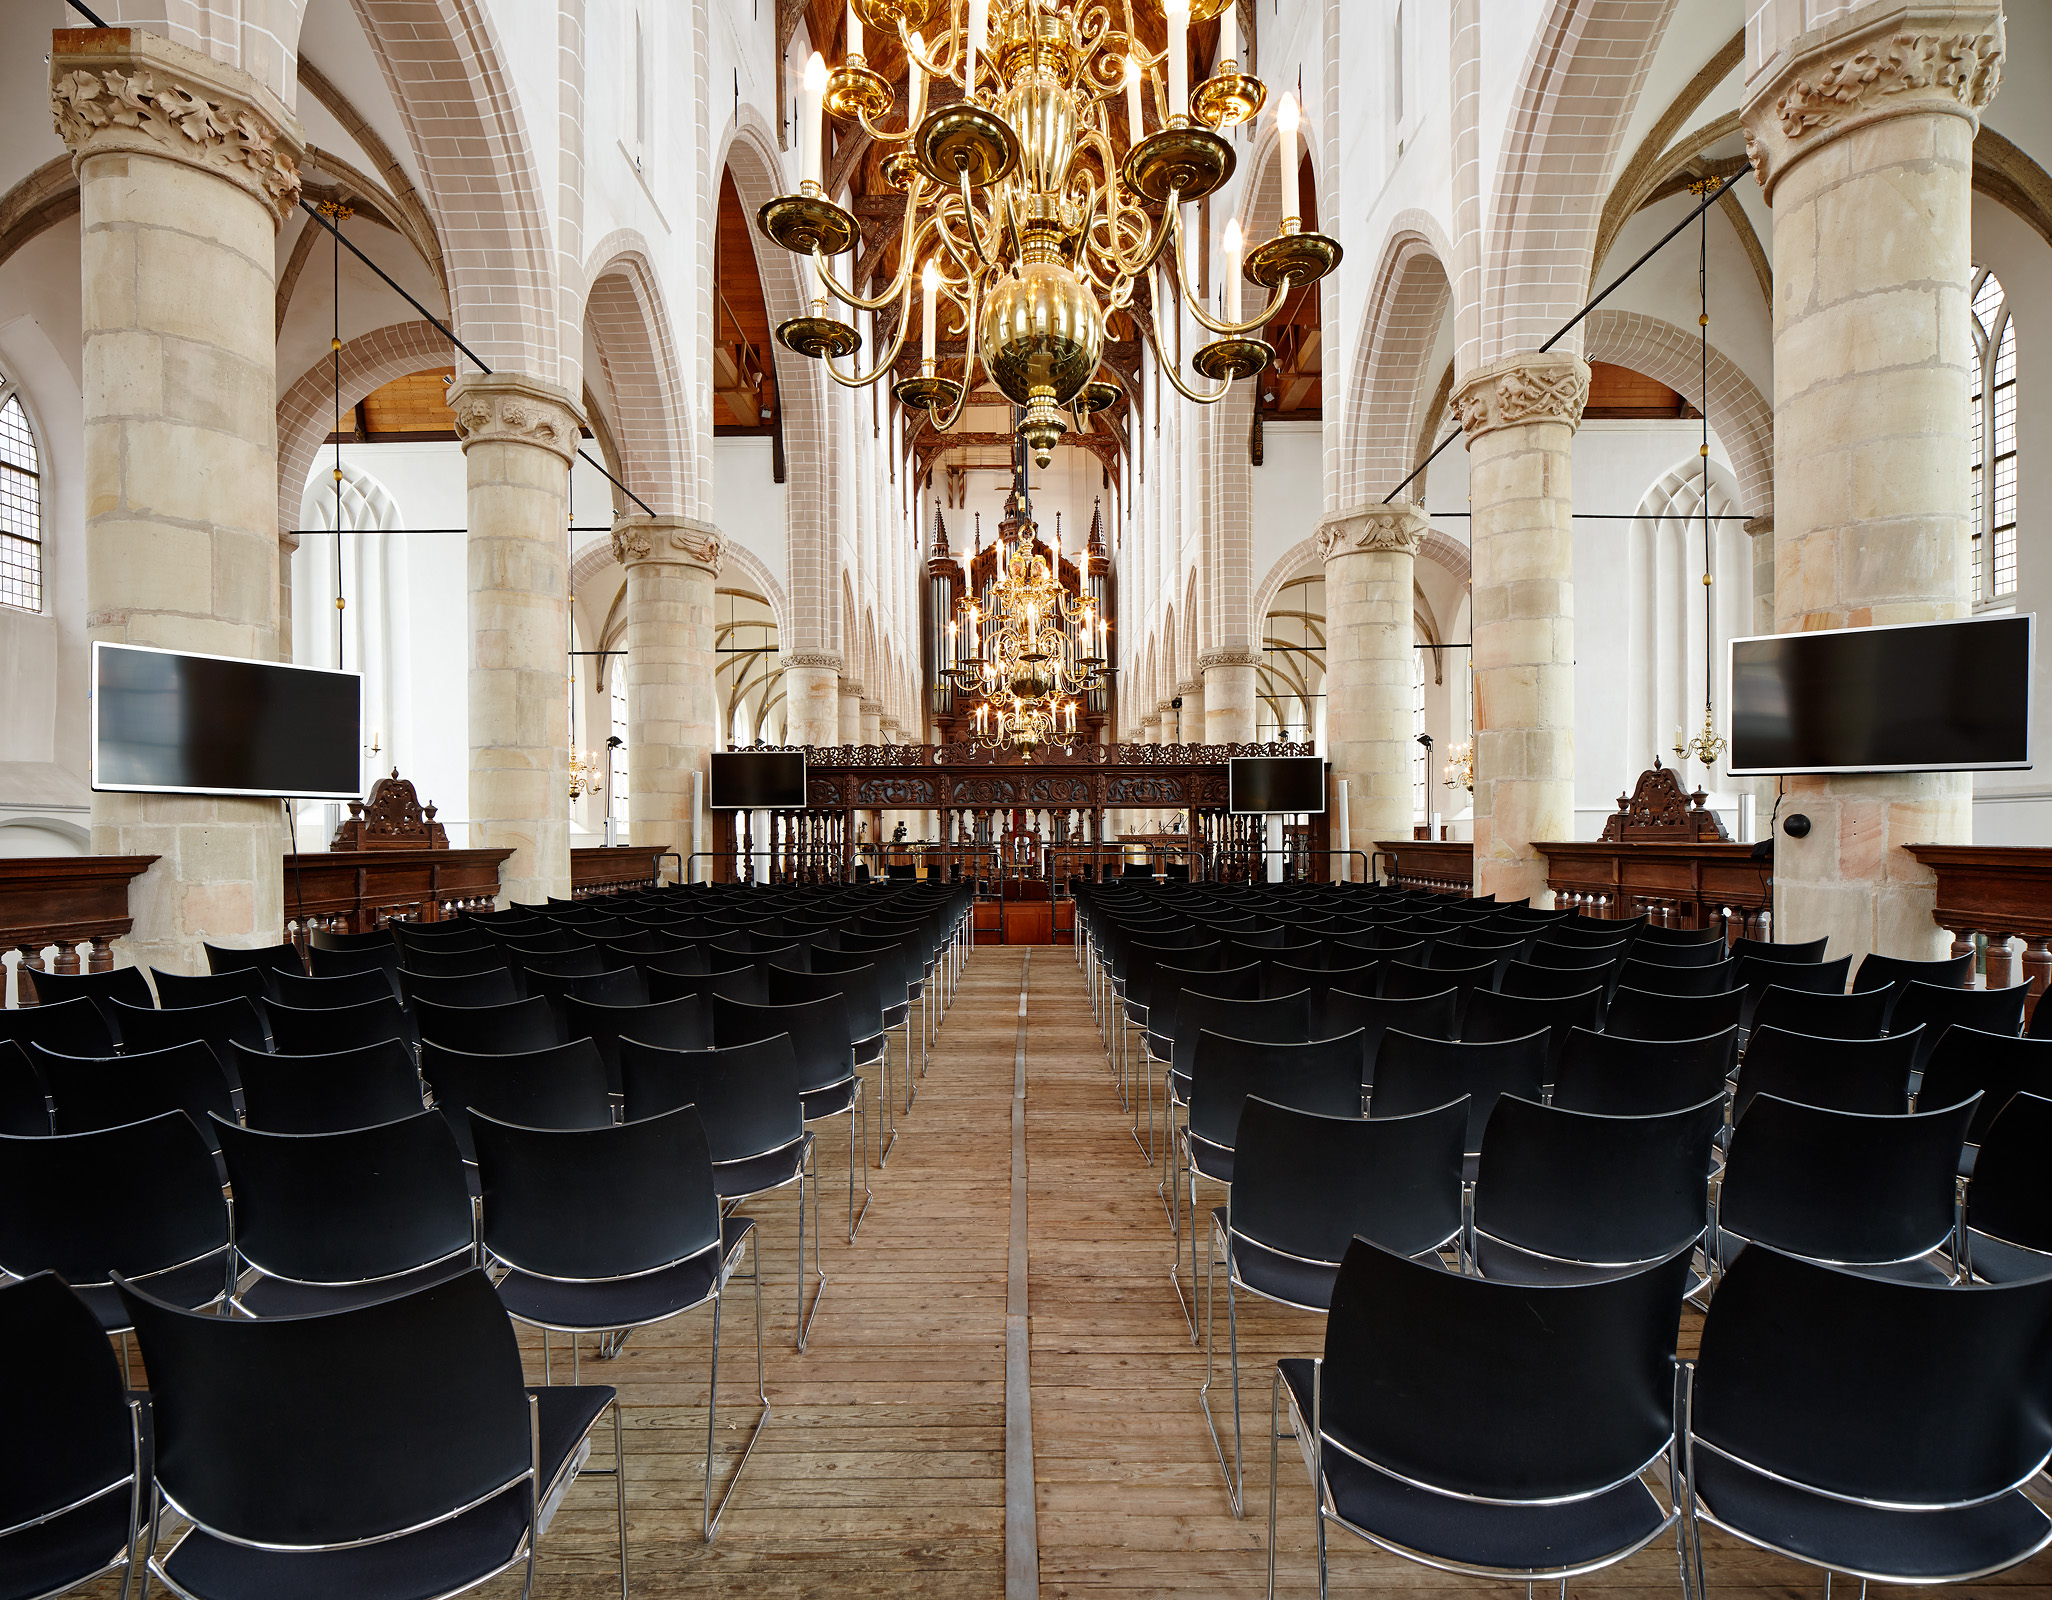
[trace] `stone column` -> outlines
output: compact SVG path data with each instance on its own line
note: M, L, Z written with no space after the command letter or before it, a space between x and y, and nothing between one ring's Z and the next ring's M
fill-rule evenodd
M1242 645L1204 651L1197 660L1203 679L1203 743L1216 745L1252 743L1255 739L1257 674L1260 663L1260 654Z
M854 680L842 679L839 684L837 707L837 736L839 744L851 746L865 743L862 733L861 705L863 686Z
M522 374L460 375L448 392L456 432L463 446L467 479L469 627L470 846L514 849L500 869L500 902L530 904L570 896L566 657L568 630L566 491L583 419L571 397L560 388Z
M1139 724L1139 742L1147 744L1158 744L1162 742L1161 721L1158 710L1141 718Z
M1452 411L1465 430L1471 465L1472 628L1475 695L1474 892L1550 906L1546 861L1533 842L1574 838L1574 664L1571 446L1588 393L1589 368L1573 354L1534 352L1505 359L1472 373L1455 391Z
M1183 742L1179 730L1179 713L1171 698L1163 698L1156 703L1157 725L1157 742L1168 744Z
M1185 744L1201 745L1208 742L1204 683L1200 676L1178 685L1177 694L1183 703L1180 714Z
M842 658L838 653L825 651L796 651L782 655L786 701L786 745L795 746L831 747L840 743L839 693Z
M1415 557L1428 524L1423 509L1410 501L1363 506L1327 519L1317 532L1325 566L1327 742L1333 780L1348 780L1347 838L1333 840L1333 847L1363 851L1371 861L1378 841L1411 838L1414 807L1412 787Z
M859 743L868 746L880 745L883 741L881 726L882 704L865 698L858 700L859 730Z
M2003 23L1996 3L1862 6L1831 26L1789 39L1755 79L1743 111L1749 149L1774 216L1775 620L1778 631L1917 622L1966 615L1970 607L1970 215L1973 138L2002 75ZM1947 941L1932 919L1936 880L1902 846L1971 842L1971 777L1963 774L1790 778L1780 814L1805 813L1813 825L1806 839L1776 838L1775 937L1789 941L1829 936L1831 954L1943 957Z
M278 657L280 576L276 517L275 240L281 217L296 204L304 136L288 109L250 76L138 28L56 30L49 72L56 129L74 155L80 210L87 625L91 639L271 661ZM281 801L94 793L91 848L97 854L154 854L160 858L130 889L129 959L175 971L206 971L202 942L250 948L284 939L283 857L288 838Z
M631 513L615 519L613 551L626 570L624 598L631 842L690 855L694 822L693 777L705 782L709 752L718 748L720 718L715 691L715 586L724 542L715 527L688 519Z

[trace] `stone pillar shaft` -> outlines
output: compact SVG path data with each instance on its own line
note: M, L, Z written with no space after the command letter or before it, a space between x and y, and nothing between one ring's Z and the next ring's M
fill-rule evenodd
M1257 722L1257 678L1260 658L1256 652L1246 647L1225 647L1201 653L1197 663L1202 674L1202 743L1217 745L1253 743Z
M843 660L837 653L808 651L788 653L783 656L786 715L785 744L792 746L832 747L840 743L840 677Z
M531 904L570 896L567 673L568 587L565 515L569 467L583 421L570 396L554 386L520 374L461 375L448 394L466 463L468 534L470 841L473 848L513 848L500 871L501 902Z
M863 690L862 685L852 680L843 679L839 686L837 729L837 741L845 746L863 743L862 734L861 703Z
M275 661L279 642L279 552L276 522L275 241L281 215L296 203L303 134L283 103L249 76L138 28L57 30L49 65L56 129L73 153L80 204L88 631L91 639ZM287 837L280 801L102 793L92 795L92 851L161 857L130 889L134 930L124 943L133 960L175 971L206 971L201 943L260 947L284 938L282 857Z
M1574 838L1574 683L1572 443L1588 393L1589 368L1575 355L1533 352L1493 364L1471 375L1456 391L1452 407L1466 434L1471 466L1475 727L1474 855L1476 893L1550 906L1546 860L1534 841Z
M1362 507L1329 520L1318 531L1325 563L1327 627L1327 746L1334 780L1348 780L1347 839L1334 839L1334 847L1361 851L1372 860L1378 841L1410 839L1414 808L1412 787L1415 557L1427 525L1423 509L1406 501Z
M1788 42L1755 81L1743 113L1755 166L1773 211L1776 500L1772 547L1777 631L1918 622L1966 615L1970 607L1970 318L1972 149L1979 114L1999 85L2004 44L2000 6L1983 4L1869 5ZM1936 880L1902 846L1970 842L1972 785L1964 773L1790 778L1780 814L1805 813L1813 825L1805 839L1776 838L1776 938L1830 937L1830 954L1942 957L1947 942L1932 918Z
M694 823L693 776L705 782L709 752L719 747L720 717L715 691L715 587L723 543L716 528L686 519L629 514L618 519L613 536L615 554L626 569L625 636L629 726L628 747L631 842L690 854Z
M881 726L882 706L880 702L866 699L857 701L859 722L857 742L868 747L883 743Z

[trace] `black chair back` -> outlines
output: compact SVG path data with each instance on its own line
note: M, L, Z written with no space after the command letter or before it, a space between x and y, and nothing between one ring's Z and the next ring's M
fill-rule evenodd
M1673 996L1646 991L1619 984L1614 988L1605 1015L1605 1032L1641 1040L1677 1041L1703 1037L1739 1027L1747 993L1739 989L1707 996Z
M1595 990L1601 995L1607 995L1614 967L1550 967L1514 960L1505 964L1498 978L1497 991L1502 994L1543 1000L1573 997Z
M1737 962L1726 959L1707 966L1689 967L1670 966L1628 957L1617 971L1617 987L1630 987L1651 993L1681 996L1705 996L1724 992L1732 988Z
M63 1054L85 1056L112 1055L116 1048L116 1026L93 999L81 998L10 1010L0 1009L0 1041L13 1041L25 1049L38 1045ZM110 1011L121 1005L117 1000L105 1002ZM126 1011L139 1011L145 1008L121 1007ZM147 1041L140 1048L153 1048Z
M1324 1036L1361 1029L1366 1031L1367 1085L1372 1086L1381 1040L1386 1032L1393 1029L1425 1038L1452 1039L1457 1035L1459 990L1451 984L1436 993L1405 999L1354 992L1337 986L1328 991L1318 1033Z
M2052 1255L2052 1164L2045 1157L2052 1144L2052 1099L2020 1092L1998 1111L1982 1138L1967 1199L1966 1224L1973 1233L1989 1236L2023 1249Z
M1746 999L1740 1018L1741 1026L1750 1029L1754 1010L1767 989L1775 986L1814 993L1841 994L1845 992L1851 958L1847 956L1834 961L1780 961L1750 955L1735 958L1738 962L1731 987L1745 991Z
M1721 1032L1695 1039L1653 1040L1573 1028L1558 1063L1550 1104L1564 1109L1610 1116L1647 1116L1680 1111L1728 1093L1728 1079L1738 1062L1738 1031L1735 1023Z
M1331 1117L1360 1116L1367 1035L1361 1030L1323 1041L1287 1044L1241 1040L1205 1030L1199 1033L1191 1059L1188 1132L1192 1141L1222 1152L1232 1151L1243 1104L1250 1095L1292 1109Z
M1479 989L1470 995L1462 1020L1461 1037L1466 1042L1494 1042L1522 1038L1542 1029L1550 1029L1547 1083L1556 1083L1561 1059L1567 1048L1571 1031L1599 1027L1605 992L1596 986L1580 994L1546 999L1498 993Z
M253 948L228 948L207 943L203 945L211 972L215 974L252 968L267 972L280 972L290 975L306 975L306 966L296 945L289 943Z
M1151 978L1147 1020L1150 1046L1158 1058L1168 1059L1172 1053L1176 1017L1182 994L1191 993L1219 999L1250 1001L1261 999L1264 969L1258 962L1234 968L1216 969L1196 969L1175 965L1157 965Z
M1730 958L1717 940L1673 944L1649 940L1643 935L1632 947L1630 959L1639 964L1675 968L1712 967Z
M532 1053L566 1042L562 1023L545 997L533 996L518 1002L492 1006L445 1006L422 1000L412 1007L422 1045L432 1042L454 1050L483 1055Z
M410 1010L389 993L381 998L341 1007L313 1010L272 1002L266 1007L274 1048L282 1053L304 1055L356 1049L396 1040L410 1047L418 1046L417 1010Z
M140 1008L109 1002L126 1049L133 1053L161 1050L192 1042L204 1042L224 1053L230 1044L240 1043L255 1049L269 1049L272 1036L268 1025L269 1007L264 1002L240 996L191 1007Z
M1240 1000L1183 990L1177 1002L1171 1056L1172 1071L1187 1079L1199 1034L1207 1030L1232 1038L1265 1043L1303 1043L1310 1038L1309 992L1272 998Z
M197 1042L127 1055L95 1057L62 1056L37 1045L30 1053L52 1100L54 1129L58 1134L76 1134L117 1127L167 1113L184 1113L211 1143L209 1113L233 1122L235 1115L230 1082L212 1046Z
M44 1136L52 1131L46 1088L23 1046L11 1040L0 1040L0 1134L19 1136Z
M276 972L267 974L271 1001L307 1010L325 1010L396 998L392 984L379 966L370 970L331 976L302 976Z
M402 1039L389 1039L366 1046L307 1055L272 1054L231 1044L227 1059L241 1084L245 1125L273 1134L320 1134L368 1127L417 1115L424 1107L423 1085L413 1052Z
M1830 1039L1764 1026L1753 1031L1738 1070L1732 1115L1735 1126L1744 1117L1756 1094L1767 1093L1813 1106L1872 1115L1900 1115L1908 1110L1911 1066L1921 1035L1894 1035L1879 1039Z
M1890 1032L1906 1032L1921 1025L1924 1029L1923 1043L1914 1068L1923 1071L1930 1057L1950 1028L1962 1027L1990 1035L2013 1037L2021 1036L2031 986L2029 981L2001 988L1979 990L1931 985L1913 980L1901 987L1887 1016Z
M838 991L814 997L785 999L762 1007L715 996L712 1002L712 1046L720 1048L748 1045L783 1035L789 1039L795 1061L801 1095L844 1084L854 1075L853 1028L846 1003ZM771 969L771 993L792 993L779 982L812 976Z
M387 937L380 936L380 946L336 950L314 945L307 952L309 971L313 979L328 979L374 973L385 975L390 992L398 993L396 975L403 954L397 944ZM289 974L272 974L271 978L289 977Z
M1980 1143L1993 1121L2016 1096L2024 1093L2052 1098L2052 1041L1987 1034L1960 1025L1948 1028L1929 1053L1918 1095L1919 1105L1950 1105L1980 1092L1982 1103L1968 1134L1969 1142Z
M1751 1011L1751 1028L1756 1031L1768 1027L1820 1037L1847 1039L1872 1039L1882 1037L1882 1020L1889 995L1884 991L1851 994L1817 993L1771 985L1758 998Z
M666 1050L628 1040L621 1045L626 1117L631 1122L665 1114L681 1106L697 1106L715 1167L736 1167L795 1146L805 1135L797 1059L788 1035L780 1035L747 1044L702 1051Z
M349 933L318 929L311 930L309 936L309 948L339 953L369 950L380 952L397 948L391 926L369 932Z
M153 1007L157 1002L141 969L131 966L114 968L107 971L64 974L23 965L17 969L23 984L23 999L46 1005L77 999L100 1001L116 1000L134 1007Z
M1963 988L1973 983L1976 955L1971 950L1963 954L1933 961L1920 961L1871 953L1862 958L1851 984L1853 991L1883 990L1887 992L1891 1027L1893 1007L1911 982L1951 988Z
M614 1122L605 1069L595 1045L587 1038L530 1052L502 1054L475 1054L424 1041L421 1049L422 1074L432 1091L437 1109L446 1117L466 1161L475 1162L466 1111L473 1108L504 1121L532 1127L574 1129L610 1126Z
M193 1008L241 996L260 1003L269 993L266 971L259 968L246 968L214 974L192 975L170 973L152 967L151 976L159 1005L166 1008Z
M1460 1096L1470 1097L1466 1152L1477 1153L1498 1094L1510 1093L1537 1102L1542 1096L1547 1070L1549 1038L1545 1029L1519 1039L1486 1043L1467 1043L1420 1038L1391 1028L1383 1036L1376 1060L1369 1109L1370 1116L1407 1115L1434 1108Z
M423 1000L438 1005L453 1007L494 1006L511 1004L525 997L513 969L500 967L462 974L434 975L403 967L396 972L402 997L409 1006Z
M1742 936L1731 941L1729 953L1734 958L1756 958L1785 963L1815 963L1824 961L1829 938L1787 943L1757 940Z
M511 970L508 958L504 951L493 945L481 945L477 948L445 951L438 947L408 946L403 950L403 967L417 976L442 978Z

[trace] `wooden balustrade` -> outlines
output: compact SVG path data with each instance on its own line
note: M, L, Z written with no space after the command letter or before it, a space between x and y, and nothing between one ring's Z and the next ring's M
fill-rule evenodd
M430 923L451 918L463 910L490 909L498 894L500 865L514 852L509 848L479 850L378 848L361 850L334 850L288 854L282 860L286 937L303 945L312 931L353 933L374 932L394 922Z
M2009 987L2022 980L2031 983L2027 1012L2032 1013L2052 982L2052 847L1909 845L1908 852L1937 875L1937 892L1933 915L1936 924L1953 935L1952 953L1959 956L1985 943L1985 981L1989 988Z
M112 942L130 932L129 884L159 858L153 855L0 858L0 951L18 951L21 965L31 970L71 974L109 970L113 964ZM24 985L21 1000L32 1000Z
M571 850L572 870L572 896L579 899L593 898L654 887L659 880L660 858L665 852L660 846L612 846L575 849Z
M1446 894L1473 895L1473 847L1471 842L1407 840L1399 841L1376 841L1377 856L1388 860L1390 881L1403 890Z

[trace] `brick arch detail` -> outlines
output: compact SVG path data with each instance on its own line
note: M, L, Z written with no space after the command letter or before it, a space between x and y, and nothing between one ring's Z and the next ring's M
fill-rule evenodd
M307 369L289 388L277 406L278 526L282 536L297 526L305 486L323 442L335 426L336 378L332 360L324 358ZM416 320L387 325L347 341L341 350L340 399L344 415L375 389L399 377L449 365L454 354L446 337L429 321Z
M94 8L108 25L141 28L250 75L292 109L297 91L297 46L306 0L240 0L231 7L214 0L103 0ZM66 26L85 26L82 16Z
M1372 281L1344 411L1341 503L1349 507L1384 497L1411 471L1422 408L1429 403L1429 362L1452 295L1448 272L1450 245L1437 221L1422 211L1407 210L1394 219Z
M1742 370L1712 343L1709 353L1708 420L1729 454L1745 511L1751 516L1773 516L1773 409ZM1669 322L1642 313L1599 308L1587 321L1587 358L1625 367L1661 382L1693 401L1703 386L1699 336Z
M1590 277L1594 242L1626 129L1677 0L1549 0L1520 75L1492 191L1483 271L1480 365L1535 348L1580 309ZM1557 348L1579 354L1584 335L1576 329Z
M696 502L694 417L675 340L674 328L642 236L625 228L608 235L593 252L586 270L585 318L595 337L610 387L626 479L630 487L661 515L688 515Z

